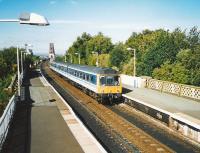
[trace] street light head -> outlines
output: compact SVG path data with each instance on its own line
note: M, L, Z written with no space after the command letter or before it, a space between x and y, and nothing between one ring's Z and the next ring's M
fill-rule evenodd
M48 26L49 24L48 20L43 16L39 15L35 13L22 13L19 18L19 19L20 24L27 24L31 25L44 26Z

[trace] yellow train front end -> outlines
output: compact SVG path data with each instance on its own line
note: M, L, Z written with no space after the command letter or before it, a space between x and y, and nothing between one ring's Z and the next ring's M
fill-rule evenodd
M104 74L102 75L97 75L97 89L98 93L103 99L107 98L111 101L113 101L115 99L121 98L122 91L122 87L121 80L120 76L116 74Z

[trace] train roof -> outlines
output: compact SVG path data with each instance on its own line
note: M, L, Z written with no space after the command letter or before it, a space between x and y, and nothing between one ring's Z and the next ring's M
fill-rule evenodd
M79 70L80 70L91 73L102 74L117 74L119 73L115 70L111 68L105 68L92 66L84 65L75 64L67 63L58 63L60 64L68 66L69 68L73 68ZM59 62L54 62L57 63Z

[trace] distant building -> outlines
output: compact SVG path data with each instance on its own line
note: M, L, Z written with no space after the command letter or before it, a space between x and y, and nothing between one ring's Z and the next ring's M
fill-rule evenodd
M55 56L54 43L50 43L49 52L49 57L50 61L54 61L55 60Z

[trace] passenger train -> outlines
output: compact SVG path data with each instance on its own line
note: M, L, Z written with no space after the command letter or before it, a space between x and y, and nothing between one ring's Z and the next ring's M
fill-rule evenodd
M50 62L50 68L59 74L63 76L73 83L74 84L79 87L86 93L95 98L98 102L102 103L107 100L111 103L116 99L121 98L122 88L121 80L120 76L116 70L109 68L105 68L97 67L82 65L67 63Z

